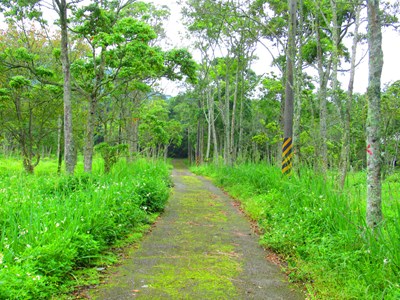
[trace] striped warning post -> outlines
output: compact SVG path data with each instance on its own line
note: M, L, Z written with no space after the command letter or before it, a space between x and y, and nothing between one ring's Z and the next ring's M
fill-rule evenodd
M292 161L293 155L292 146L292 139L293 138L289 137L284 139L282 147L282 174L285 175L291 175L292 169Z

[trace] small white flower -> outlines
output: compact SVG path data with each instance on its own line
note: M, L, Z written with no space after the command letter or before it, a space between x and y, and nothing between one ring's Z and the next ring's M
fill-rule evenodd
M58 223L56 223L55 226L58 227L61 225Z
M28 248L32 248L30 244L27 244L26 247Z
M385 258L383 261L384 265L388 264L389 263L389 259Z
M0 254L0 264L4 263L3 262L4 255L1 253Z

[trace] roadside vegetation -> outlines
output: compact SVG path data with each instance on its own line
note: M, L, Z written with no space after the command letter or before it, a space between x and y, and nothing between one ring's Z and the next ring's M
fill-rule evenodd
M395 173L387 177L383 185L383 211L385 218L384 223L372 233L365 221L366 206L364 201L366 192L365 182L366 172L350 173L342 193L333 186L335 173L331 173L326 181L322 177L316 176L312 170L304 169L300 171L301 176L294 176L290 179L282 178L281 172L278 168L261 164L242 164L234 167L210 165L191 168L195 173L210 177L230 194L241 201L243 208L250 217L257 221L262 231L261 244L279 254L285 262L281 265L291 281L303 284L311 298L320 299L400 299L400 224L400 172Z
M29 174L23 171L21 162L15 159L2 157L0 164L0 299L38 299L61 298L63 293L71 292L76 286L99 283L99 272L117 260L117 256L109 250L119 246L121 242L129 243L138 239L163 208L169 196L169 168L165 163L140 159L128 164L124 161L117 162L109 173L103 174L104 167L102 159L95 159L93 173L83 173L83 162L78 163L75 176L64 175L56 176L58 162L51 160L43 160L36 170L35 175Z

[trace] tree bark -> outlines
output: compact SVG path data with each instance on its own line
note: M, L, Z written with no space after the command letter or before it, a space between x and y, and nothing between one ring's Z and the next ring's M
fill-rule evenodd
M235 144L234 141L235 134L234 136L235 130L236 110L236 109L238 94L239 76L240 64L240 59L238 59L237 64L235 77L233 101L231 119L230 131L231 129L230 138L230 151L229 149L231 160L235 161L236 158L234 148Z
M64 79L63 88L64 118L64 156L67 173L73 176L76 162L76 152L74 148L72 116L71 91L71 85L70 64L69 59L68 36L67 0L55 0L56 10L59 14L61 31L61 59Z
M57 173L59 174L61 173L62 161L62 153L63 155L62 146L63 122L62 116L59 116L58 121L58 129L57 148L57 158L58 162Z
M226 68L225 85L226 83L225 90L225 108L224 106L225 133L224 154L225 164L230 165L231 165L230 140L230 90L229 86L230 84L230 80L229 71L230 73L228 62L226 62Z
M209 102L210 117L211 133L212 135L213 145L214 163L218 163L219 154L218 147L218 143L215 125L215 109L214 96L213 96L210 91L209 99L210 103Z
M348 87L347 92L347 98L345 99L344 118L344 129L342 141L342 146L339 166L340 170L340 174L339 185L341 189L343 189L345 182L349 165L350 141L350 126L351 116L350 116L353 97L355 70L356 62L357 46L359 39L360 13L361 9L361 5L359 3L356 9L356 15L354 35L352 44L351 57L350 75Z
M284 142L282 146L282 174L290 174L292 166L292 158L293 154L292 149L293 127L293 115L294 107L293 109L294 97L294 70L295 48L296 20L297 0L289 0L289 14L290 18L289 25L289 31L288 46L286 56L286 73L285 96L284 121Z
M328 165L327 134L327 89L328 77L330 73L331 62L328 63L324 72L324 68L323 57L321 41L320 30L319 18L317 17L316 23L317 23L316 29L317 49L318 70L319 78L319 83L318 98L320 106L320 121L319 144L318 149L315 150L320 151L319 156L317 152L317 163L318 169L323 175L325 177L327 171Z
M85 138L84 163L84 171L87 172L91 172L92 170L93 155L94 141L94 136L95 122L96 116L97 100L95 97L91 98L89 104L89 108L87 120L86 134Z
M380 224L382 220L381 187L381 160L380 141L381 137L380 132L380 113L381 109L380 105L381 97L381 78L383 63L382 39L379 4L379 0L367 0L368 10L368 36L369 58L369 76L367 93L368 103L367 134L367 206L366 221L368 226L373 229Z
M298 45L297 64L295 64L295 73L296 75L294 79L295 90L294 97L294 107L293 130L293 150L294 154L293 159L293 163L297 170L299 170L300 158L301 153L300 144L300 137L301 115L301 102L303 83L303 72L302 65L303 67L302 50L303 43L302 34L304 20L303 13L303 0L299 0L299 19L297 28L297 34L300 40Z

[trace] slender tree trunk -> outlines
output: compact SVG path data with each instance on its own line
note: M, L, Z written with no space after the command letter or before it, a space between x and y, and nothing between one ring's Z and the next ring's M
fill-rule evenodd
M303 24L303 0L299 0L299 19L297 28L297 34L300 38L298 49L297 62L295 70L296 74L294 82L295 87L294 102L294 108L293 131L293 150L294 154L293 159L293 163L296 169L299 171L300 159L301 155L300 142L300 136L301 114L301 104L303 81L303 72L302 68L303 66L302 51L301 51L303 44L302 36Z
M289 31L288 47L286 57L286 73L285 98L284 121L284 141L282 147L282 174L290 174L292 166L292 158L293 154L292 149L293 127L293 117L294 85L294 71L295 47L296 24L296 20L297 0L289 0L289 12L290 16Z
M200 126L201 126L200 129L200 164L203 164L204 162L204 132L205 132L203 123L201 121Z
M243 120L244 101L244 91L243 84L244 80L243 71L242 72L242 83L241 98L240 103L239 122L239 128L238 147L238 155L239 157L243 157L243 125L244 127Z
M318 17L316 21L317 25L316 27L317 45L318 73L319 73L319 83L318 98L320 106L320 124L319 141L319 145L317 151L320 150L320 155L317 156L318 162L317 161L318 170L325 176L327 171L328 165L327 135L327 87L328 77L330 73L330 67L331 63L330 61L326 67L326 70L324 71L322 49L320 31L320 26Z
M213 141L213 145L214 163L218 163L219 154L218 147L218 143L215 125L215 115L214 117L215 111L215 107L213 94L212 96L210 93L209 98L210 102L209 106L210 112L210 120L212 137Z
M367 0L368 10L368 35L369 57L369 79L367 92L368 104L367 133L367 209L366 220L367 224L370 228L374 228L380 224L382 220L381 197L381 159L380 142L381 138L380 131L380 126L381 78L383 63L382 40L381 26L379 4L379 0Z
M196 164L198 167L201 163L201 119L199 116L197 122L196 142L196 147L195 152L196 150L195 157ZM198 111L201 111L201 102L199 99L198 104Z
M209 90L210 89L209 86L206 90L206 99L208 108L207 119L207 138L206 157L206 161L208 161L210 157L211 146L211 142L212 128L211 130L212 117L210 105L210 98L209 100L210 95Z
M238 94L239 74L240 63L240 59L238 59L235 77L233 101L230 130L231 130L230 135L230 151L229 149L231 160L234 161L236 160L235 152L234 150L235 144L234 139L236 115L236 109Z
M188 127L187 130L187 143L188 153L188 157L189 165L193 164L192 163L192 157L191 152L192 152L190 140L190 127Z
M127 132L128 150L129 153L128 158L128 162L133 162L134 158L138 152L138 135L139 119L132 116L130 112L128 119L127 125L127 129L126 134Z
M63 126L63 121L62 116L59 116L58 121L58 129L57 148L57 156L58 162L57 173L59 174L61 173L62 161L62 155L63 153L62 148L62 144Z
M338 107L339 117L342 122L342 127L344 124L344 119L343 108L342 110L343 105L341 100L339 96L339 92L338 90L339 86L338 77L339 51L338 53L339 41L339 29L337 15L337 5L336 0L330 0L331 9L332 15L332 25L331 30L333 43L332 48L332 73L331 77L332 89L331 93L333 102L336 103L337 109ZM330 163L333 164L333 162Z
M87 121L87 124L85 140L84 157L84 171L87 172L91 172L92 170L93 155L94 141L94 137L95 121L96 117L97 99L94 97L90 99L89 104L89 109Z
M55 0L56 8L59 14L60 19L61 33L61 59L64 79L63 88L64 117L64 154L65 160L66 170L68 174L72 175L74 172L76 161L76 152L74 148L73 133L72 115L71 92L71 85L70 64L69 59L68 36L68 31L67 4L67 0Z
M226 83L225 90L225 104L224 108L225 130L225 137L224 152L225 164L230 165L231 165L230 144L230 91L229 84L230 86L229 66L230 65L226 64L226 72L225 85Z
M342 141L342 146L340 160L340 175L339 184L341 189L343 189L345 182L349 165L350 143L350 128L351 116L350 116L353 97L354 84L357 46L359 38L360 14L361 9L361 5L359 3L356 9L356 15L354 35L352 44L351 57L350 75L347 93L347 98L345 99L344 122L344 129Z

